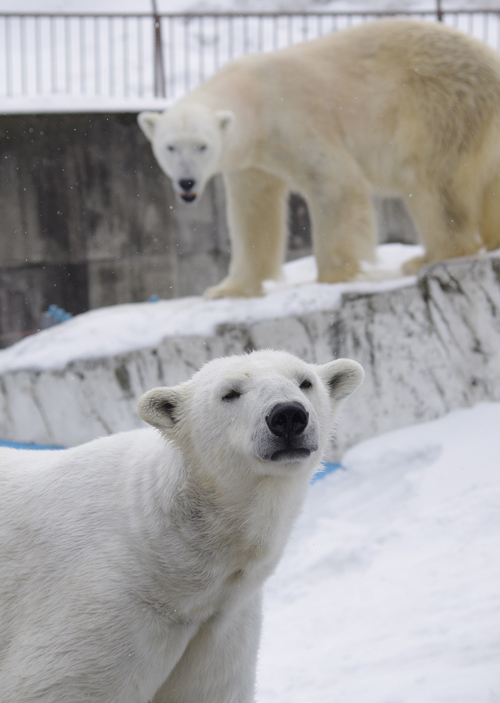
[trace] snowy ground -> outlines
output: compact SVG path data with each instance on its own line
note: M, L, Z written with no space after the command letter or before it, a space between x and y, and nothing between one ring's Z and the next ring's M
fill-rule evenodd
M386 434L353 447L343 458L344 470L339 470L314 484L286 555L266 589L264 628L258 679L258 703L499 703L500 691L500 403L494 403L454 412L440 420Z
M0 373L20 369L62 369L72 360L102 358L155 346L168 336L213 335L218 324L235 324L302 314L311 310L331 309L340 306L343 293L378 291L414 284L415 277L402 277L400 266L406 260L422 253L421 247L398 244L388 244L377 247L377 261L372 264L365 264L358 281L341 284L316 284L316 263L312 256L285 264L283 282L266 282L267 296L244 299L230 298L208 300L195 296L169 300L119 305L90 311L29 337L0 352Z

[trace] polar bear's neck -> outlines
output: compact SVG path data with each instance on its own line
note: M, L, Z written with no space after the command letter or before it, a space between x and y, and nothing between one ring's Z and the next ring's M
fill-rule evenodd
M186 623L203 621L215 613L230 607L235 598L246 598L245 593L255 592L274 570L280 558L293 525L305 498L310 472L284 477L259 476L250 466L234 466L226 471L212 463L201 463L170 446L168 450L168 461L137 477L135 492L136 516L132 530L140 535L139 543L148 545L144 558L141 590L159 613L163 611L168 619Z
M195 104L201 104L215 111L229 110L234 113L234 119L224 137L223 146L219 165L220 171L231 171L249 167L255 163L257 151L261 148L263 137L263 129L259 106L259 89L249 75L245 81L229 73L221 72L192 92L181 101L184 105ZM248 99L252 93L254 100Z
M242 554L250 563L262 559L273 568L281 554L294 522L299 513L306 495L309 478L308 472L289 477L256 475L251 467L238 467L234 473L224 475L214 474L191 467L190 478L186 484L185 500L192 505L196 503L197 519L204 524L202 533L208 544L213 542L226 550L228 554L234 550L235 560L242 562ZM238 567L243 569L245 565L241 563Z

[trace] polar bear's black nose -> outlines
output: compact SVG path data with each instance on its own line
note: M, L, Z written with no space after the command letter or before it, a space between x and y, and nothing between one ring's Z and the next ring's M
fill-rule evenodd
M187 192L191 190L194 186L195 184L195 180L191 179L181 179L180 181L179 179L179 184L184 191Z
M302 404L298 402L291 402L289 403L278 403L266 418L266 422L272 433L279 437L284 437L290 439L301 434L308 424L308 414Z

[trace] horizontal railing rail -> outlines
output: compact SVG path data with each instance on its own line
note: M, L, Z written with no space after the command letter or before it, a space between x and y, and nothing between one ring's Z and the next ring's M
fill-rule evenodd
M213 74L225 63L246 53L274 50L364 22L390 16L411 17L434 21L440 20L480 39L496 49L500 49L500 10L484 9L442 10L438 2L436 9L427 11L274 12L153 14L143 13L0 13L0 99L67 98L102 100L139 100L165 97L170 100L177 99Z

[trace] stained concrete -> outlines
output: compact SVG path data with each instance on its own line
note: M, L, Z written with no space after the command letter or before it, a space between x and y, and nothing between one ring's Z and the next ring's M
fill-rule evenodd
M366 372L365 384L345 403L338 425L336 444L331 447L328 458L337 460L351 444L386 431L437 418L454 409L468 407L482 401L500 401L500 253L486 257L452 260L433 265L422 271L416 282L394 290L379 290L369 294L345 294L340 307L243 325L222 325L207 337L167 337L156 347L104 359L74 361L61 370L41 371L26 369L3 373L0 377L0 436L7 439L52 444L77 444L101 435L141 426L135 412L137 399L145 390L158 385L174 385L186 379L206 361L218 356L269 347L287 350L311 362L324 363L334 358L347 357L360 361Z

